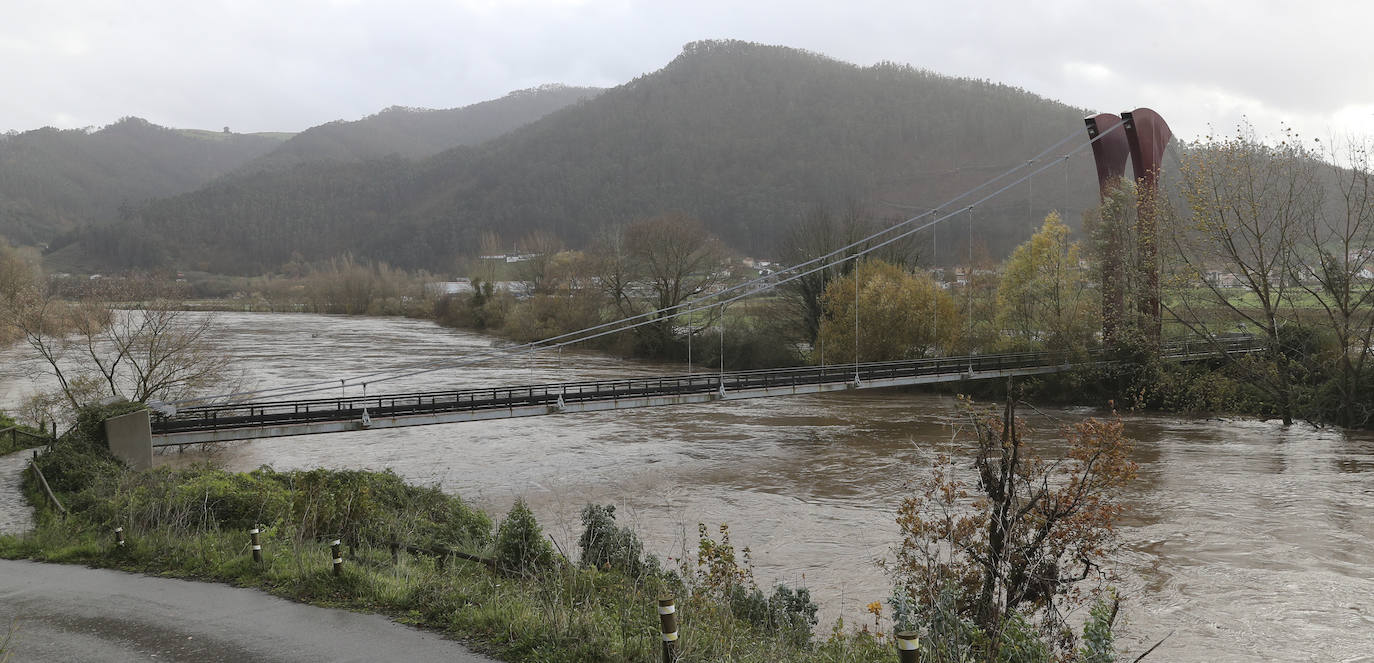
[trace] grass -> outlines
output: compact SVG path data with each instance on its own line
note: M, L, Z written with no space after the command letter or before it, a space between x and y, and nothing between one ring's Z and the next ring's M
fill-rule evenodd
M490 568L483 563L402 552L393 564L389 541L396 540L426 548L454 548L481 557L505 559L492 532L491 519L434 488L407 485L392 473L337 471L231 473L209 467L133 472L114 464L99 444L82 438L105 413L95 413L39 460L45 473L73 514L64 520L54 515L30 484L25 489L36 508L37 526L25 535L0 537L0 556L95 566L259 588L278 596L319 605L386 614L402 622L443 632L508 661L657 661L661 651L656 600L665 594L679 599L681 661L862 663L894 660L893 644L884 637L838 630L822 640L775 628L737 616L727 596L686 568L668 573L635 562L633 574L609 567L591 568L560 558L535 571ZM328 542L340 533L347 544L342 574L334 577ZM247 528L262 521L263 563L252 562ZM113 528L124 527L125 545L115 545Z
M484 565L451 558L442 565L433 557L402 554L394 565L387 546L357 546L348 551L341 576L334 577L327 541L302 540L287 529L270 527L262 537L264 563L252 562L246 531L138 529L127 532L125 546L116 547L111 531L79 526L77 518L65 524L49 516L29 536L0 538L0 556L79 564L182 578L217 581L262 589L278 596L318 605L386 614L402 622L450 634L500 658L512 661L654 661L660 650L656 599L664 593L681 595L681 661L885 661L891 658L890 643L865 635L838 635L810 648L767 634L734 617L727 607L693 596L671 581L657 576L633 579L618 573L564 564L538 576L506 576L493 573Z
M25 426L18 426L16 431L0 433L0 455L6 455L14 452L47 444L49 437L42 432ZM16 426L16 422L11 418L0 412L0 432Z
M15 638L17 631L17 624L13 622L8 626L4 635L0 637L0 663L9 663L11 656L10 652L11 644Z

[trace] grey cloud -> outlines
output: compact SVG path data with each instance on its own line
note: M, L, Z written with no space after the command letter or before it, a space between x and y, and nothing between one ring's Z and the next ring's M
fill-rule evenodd
M540 83L614 85L664 65L687 40L735 38L800 47L864 65L887 59L950 74L1002 81L1077 106L1111 111L1149 104L1165 114L1183 136L1205 133L1207 121L1234 122L1234 108L1223 111L1216 100L1236 100L1260 121L1288 119L1308 133L1324 133L1342 107L1374 105L1374 72L1363 44L1374 10L1338 2L1160 2L1123 6L1051 1L966 3L967 8L932 2L794 3L781 1L668 3L619 0L332 2L147 2L134 5L78 0L56 3L17 0L0 27L0 57L12 65L0 69L0 130L32 128L43 124L98 125L132 113L168 125L244 130L298 130L333 119L352 119L394 104L453 108ZM1114 75L1095 76L1081 64L1104 63Z

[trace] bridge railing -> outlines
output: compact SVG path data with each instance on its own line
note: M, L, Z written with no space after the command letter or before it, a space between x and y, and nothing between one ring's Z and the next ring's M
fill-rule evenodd
M155 433L318 422L361 418L365 411L372 417L396 416L534 406L550 406L626 398L667 397L714 392L793 387L920 377L925 376L1024 370L1105 361L1106 355L1099 350L1075 355L1065 352L1031 352L928 358L894 361L629 378L364 396L346 396L286 401L264 401L200 406L182 409L172 416L156 414L152 423ZM1210 341L1186 341L1161 345L1161 355L1177 359L1211 356L1219 352L1250 352L1256 349L1252 339L1225 339Z
M669 396L717 391L801 386L852 381L857 373L859 381L953 373L1040 367L1067 363L1067 354L1042 352L931 358L913 360L784 368L666 376L642 377L444 391L417 392L371 396L346 396L286 401L268 401L185 407L172 416L156 414L153 422L154 432L160 432L333 420L361 415L365 409L371 417L521 406L566 404L586 401L653 396Z

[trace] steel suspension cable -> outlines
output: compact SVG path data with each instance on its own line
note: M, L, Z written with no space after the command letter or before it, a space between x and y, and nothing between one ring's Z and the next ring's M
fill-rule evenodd
M964 209L935 219L923 225L911 229L849 255L796 274L775 283L765 283L753 289L721 301L704 304L689 308L678 313L689 313L719 306L723 312L724 306L759 292L763 292L813 273L842 263L852 258L868 254L918 232L934 226L956 216ZM500 349L475 356L452 360L437 365L432 363L426 368L372 380L373 383L404 378L450 368L480 363L492 358L518 356L539 349L536 343ZM561 347L652 324L656 320L644 320L639 322L561 342L553 347ZM973 208L1002 194L1029 178L1050 167L1051 162L983 197L967 208L971 218ZM1102 132L1096 137L1071 151L1070 155L1079 152L1122 125L1118 124ZM277 397L316 392L318 387L276 394ZM569 333L562 336L576 336L584 332L609 326L616 323L607 323L596 327ZM968 259L972 260L972 244L970 238ZM971 285L973 271L969 269L968 280ZM684 303L678 307L694 303L700 299ZM625 319L626 321L645 316L641 315ZM756 284L762 279L756 279L749 284ZM803 264L815 263L814 259Z
M561 347L640 327L657 321L646 317L667 313L678 315L725 305L756 293L766 291L858 256L865 255L951 218L954 214L944 216L898 234L851 255L849 250L938 212L938 208L876 232L824 255L720 291L688 300L676 305L536 341L467 357L440 361L418 362L368 374L338 380L338 382L359 384L365 379L373 384L481 362L492 358L510 356L517 357L542 347ZM213 400L272 394L272 398L317 392L323 385L333 385L335 380L317 382L177 400L168 404L203 403ZM1046 168L1042 166L976 201L975 205L991 200ZM766 282L776 276L829 259L842 252L847 253L843 257L772 283ZM1008 175L1004 174L977 186L951 200L960 200ZM1119 127L1118 123L1070 152L1077 153ZM697 305L701 302L750 287L759 286L721 301ZM1075 132L1044 151L1050 151L1072 138ZM1010 173L1025 167L1019 164ZM552 345L543 345L554 341L561 341ZM399 373L412 368L417 370Z
M971 355L973 346L972 339L973 306L972 302L973 280L973 216L974 206L970 205L967 209L968 214L966 222L967 232L967 260L965 270L966 318L966 339L969 345Z
M689 377L692 373L692 337L694 332L690 316L688 320L687 343L687 369Z
M939 323L938 314L938 298L934 296L935 292L932 296L932 326L931 343L934 344L938 338ZM938 227L931 227L931 234L932 258L932 276L934 273L935 261L938 260L938 247L937 243ZM937 215L939 210L931 210ZM939 287L939 282L935 283L937 290Z
M854 259L854 274L855 292L854 311L855 315L854 320L854 353L855 375L855 383L857 384L859 380L859 342L860 290L859 286L860 274L860 261L857 254Z

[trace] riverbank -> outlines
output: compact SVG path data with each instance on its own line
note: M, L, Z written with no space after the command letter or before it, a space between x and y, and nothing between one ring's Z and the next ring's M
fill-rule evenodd
M1110 403L1118 410L1193 415L1274 418L1290 415L1318 423L1338 423L1346 417L1337 413L1343 407L1329 386L1316 382L1292 385L1292 404L1284 406L1256 375L1267 373L1261 360L1201 362L1186 365L1163 361L1143 346L1116 351L1120 362L1053 375L1018 379L1018 384L1028 400L1059 405L1105 407ZM183 310L213 313L347 314L363 319L402 319L431 321L442 327L487 335L516 345L569 334L604 321L594 313L579 309L583 304L599 310L596 302L572 302L556 297L516 298L508 292L496 292L484 298L469 293L380 299L367 306L337 308L326 302L254 296L177 300L172 304ZM776 297L735 304L719 319L703 314L684 317L666 341L643 329L592 338L575 346L578 350L604 353L626 360L670 362L677 372L752 369L808 365L814 359L788 326L786 308ZM965 394L988 400L1001 399L1005 385L994 380L977 383L944 384L910 388L915 391L952 395ZM1374 428L1374 416L1364 416L1353 421L1353 427ZM1304 374L1316 375L1316 368L1308 366ZM695 344L685 337L692 330Z
M576 555L580 507L587 502L616 505L618 520L635 528L648 550L678 559L696 547L696 522L732 524L738 545L750 545L758 581L808 587L818 600L821 626L863 619L865 606L890 595L890 582L872 562L888 556L899 535L893 516L908 484L939 455L969 453L953 436L954 398L895 390L866 391L486 422L268 439L158 455L157 463L179 469L208 461L245 473L268 463L282 472L320 467L393 471L415 485L437 485L491 514L503 514L522 497L564 550ZM1123 548L1111 565L1124 596L1125 642L1137 653L1173 632L1152 658L1240 663L1274 660L1356 660L1369 650L1367 596L1374 593L1374 505L1368 494L1374 472L1374 434L1241 419L1219 419L1122 411L1142 471L1129 500L1133 507L1121 529ZM412 358L479 354L502 341L399 318L223 313L214 343L259 387L275 387L395 368ZM371 385L368 394L673 374L681 368L567 350ZM1105 411L1037 404L1041 413L1023 408L1027 424L1051 434L1064 422ZM8 383L10 404L35 384L26 380ZM0 362L22 360L17 347Z
M636 540L602 512L588 527L624 544L609 549L584 535L580 558L602 561L586 566L554 552L522 504L494 532L490 518L437 489L411 486L389 472L315 470L281 473L265 468L249 473L232 473L203 466L182 470L126 471L93 441L103 413L87 413L76 431L39 458L39 466L72 515L61 519L37 497L33 483L24 486L37 506L36 528L26 534L0 536L0 557L80 564L254 587L296 601L384 614L406 623L443 632L510 661L652 661L659 649L657 599L676 596L681 611L679 647L684 661L876 662L891 659L891 641L873 635L839 631L823 641L811 643L811 623L786 618L791 610L762 599L761 619L738 615L731 590L686 567L660 571L657 561L641 557ZM729 564L731 577L747 578L747 568L736 567L732 548L723 540L710 564ZM253 560L248 529L260 527L261 563ZM330 540L342 540L338 570Z

